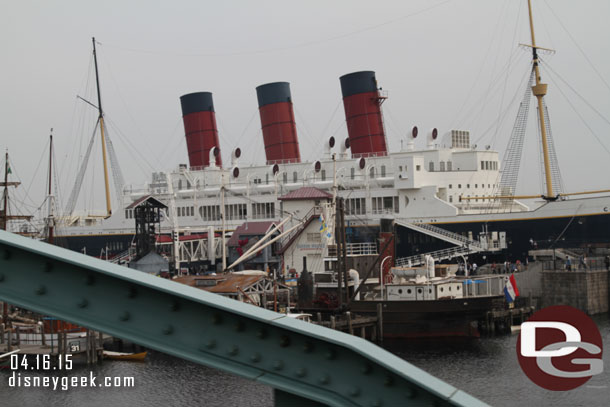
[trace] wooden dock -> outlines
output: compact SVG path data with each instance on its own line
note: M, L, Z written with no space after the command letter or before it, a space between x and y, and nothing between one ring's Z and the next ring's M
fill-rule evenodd
M511 327L515 325L519 325L527 320L535 311L535 307L531 306L524 306L522 307L488 311L485 320L479 322L479 328L482 333L491 334L502 334L511 333L512 329Z
M340 331L366 339L376 343L382 343L383 331L381 325L381 319L377 317L363 316L355 315L348 311L343 314L329 315L327 320L322 318L322 313L318 312L316 315L316 319L312 321L312 323L332 329Z

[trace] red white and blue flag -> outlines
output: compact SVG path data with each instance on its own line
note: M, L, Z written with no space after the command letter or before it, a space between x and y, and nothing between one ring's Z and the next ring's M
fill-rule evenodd
M514 302L515 298L519 296L519 292L517 287L516 280L513 273L510 277L506 282L506 284L504 288L504 292L507 302L511 303Z

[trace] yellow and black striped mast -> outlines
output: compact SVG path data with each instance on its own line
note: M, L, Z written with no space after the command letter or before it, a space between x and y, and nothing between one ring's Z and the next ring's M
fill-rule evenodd
M553 191L552 179L551 175L546 126L543 103L543 98L547 92L547 84L541 83L541 79L539 69L539 62L535 38L532 13L531 0L528 0L529 19L532 44L533 62L535 73L535 85L532 86L532 90L537 99L540 125L545 174L546 186L546 199L555 199Z
M98 119L100 126L102 150L104 174L107 217L110 217L112 213L109 182L107 159L105 136L105 130L103 113L102 106L100 89L98 68L97 64L96 47L95 39L93 36L92 40L93 44L93 52L95 68L97 92L98 100L98 107L99 115Z

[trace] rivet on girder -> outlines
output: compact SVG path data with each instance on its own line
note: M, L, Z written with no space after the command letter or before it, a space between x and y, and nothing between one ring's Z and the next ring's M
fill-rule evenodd
M256 336L261 339L265 339L267 336L267 330L264 328L262 327L258 329L256 333Z
M227 354L231 356L236 356L239 352L239 350L237 346L233 345L227 350Z
M358 387L352 386L348 391L349 396L354 397L356 397L360 395L360 390Z
M385 386L392 386L394 383L394 378L392 376L388 375L389 376L386 376L384 383Z
M326 359L332 360L336 358L336 350L332 348L329 348L325 354Z
M220 314L216 313L214 315L213 313L212 320L213 324L218 325L222 323L222 316Z
M250 360L255 363L259 362L261 359L261 355L257 352L250 357Z
M241 332L245 330L245 323L242 321L237 321L235 325L235 330L239 332Z
M134 286L130 286L128 292L128 298L132 298L132 299L136 297L137 295L137 290Z
M44 271L47 272L51 272L54 266L53 263L49 262L46 262L44 267Z
M162 333L166 335L169 335L173 333L174 332L174 328L170 325L166 325L162 330Z
M122 321L126 321L130 319L130 313L126 311L119 316L119 319Z
M4 260L10 260L12 256L12 252L10 250L6 249L5 248L4 254L3 256Z
M201 348L199 349L203 351L215 348L217 343L216 342L214 339L209 339Z
M329 384L331 380L330 376L326 374L325 374L319 378L318 381L320 384L325 385Z
M178 311L181 307L181 304L176 300L174 300L170 305L170 311L174 312Z
M283 361L279 360L276 360L273 364L273 369L276 370L282 370L284 366L284 365Z
M87 307L89 303L87 299L83 298L77 303L77 306L80 308L85 308Z
M40 285L35 291L36 294L39 295L44 295L47 291L45 286L44 285Z
M95 284L95 278L92 274L88 274L85 278L85 284L87 285L91 285Z
M373 370L371 365L369 363L365 363L362 368L362 373L366 375L370 374L372 371Z
M313 351L314 347L314 345L312 342L306 341L303 346L303 348L304 352L308 353Z
M295 372L295 376L296 376L301 378L306 376L307 374L307 370L304 368L298 368Z
M282 347L286 347L290 346L290 337L286 336L287 335L282 335L280 338L280 346Z

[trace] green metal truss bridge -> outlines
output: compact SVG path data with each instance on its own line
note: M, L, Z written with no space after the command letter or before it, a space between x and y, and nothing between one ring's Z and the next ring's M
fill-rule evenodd
M23 308L69 321L131 341L155 350L261 382L275 388L275 406L451 406L482 406L486 404L365 340L177 283L0 230L0 299Z

